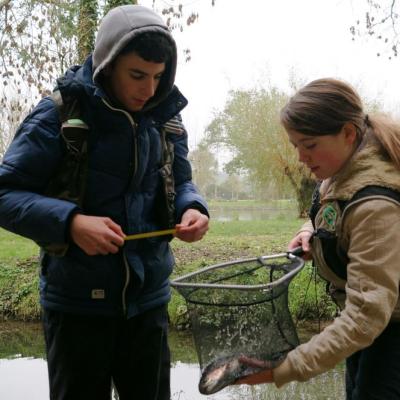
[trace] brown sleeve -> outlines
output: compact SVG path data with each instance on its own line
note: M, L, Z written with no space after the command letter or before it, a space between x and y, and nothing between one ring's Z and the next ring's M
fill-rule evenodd
M286 383L294 380L303 381L328 370L355 352L370 345L387 325L398 301L400 277L399 258L397 246L392 245L400 243L400 207L392 201L381 199L377 199L363 202L352 207L345 219L343 229L349 241L348 254L350 261L347 267L346 301L344 310L327 328L307 342L299 346L289 353L286 361L274 370L275 383L279 387Z

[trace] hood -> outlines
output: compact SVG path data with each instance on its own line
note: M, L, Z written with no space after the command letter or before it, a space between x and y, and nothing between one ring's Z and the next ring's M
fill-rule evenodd
M114 60L125 46L133 40L139 34L146 32L158 32L164 35L171 42L173 50L173 54L170 61L167 63L165 73L155 96L151 102L153 106L163 100L168 94L173 86L175 78L177 59L176 45L174 40L162 18L147 7L136 5L127 5L113 8L101 21L96 39L95 48L93 54L93 81L97 84L101 84L99 82L102 70Z

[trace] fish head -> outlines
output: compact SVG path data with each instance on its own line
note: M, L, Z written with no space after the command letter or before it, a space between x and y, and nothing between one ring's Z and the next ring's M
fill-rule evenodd
M215 393L222 389L226 386L233 383L237 378L237 371L239 367L239 363L238 360L233 360L223 364L218 367L211 370L208 372L206 369L203 373L199 383L199 389L200 393L208 395Z

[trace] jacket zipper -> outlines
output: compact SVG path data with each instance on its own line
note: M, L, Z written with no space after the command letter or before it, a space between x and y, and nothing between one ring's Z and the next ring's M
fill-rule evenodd
M122 292L122 302L123 314L126 315L127 315L126 299L126 291L129 284L130 278L130 271L128 262L126 258L125 252L123 250L123 255L124 265L125 269L126 277L125 283Z
M135 154L134 155L134 169L133 176L136 174L138 166L138 156L137 139L136 132L137 128L137 124L133 119L131 115L126 111L112 106L103 98L102 100L107 107L114 111L120 112L124 114L128 119L132 126L134 143Z
M131 180L135 176L138 168L138 151L136 131L137 129L137 125L130 114L124 110L112 106L103 98L102 100L107 107L112 110L123 113L128 119L131 124L133 133L134 147L134 168ZM126 297L126 293L130 280L130 271L129 264L126 257L124 250L123 251L123 256L125 272L125 282L122 291L122 301L123 315L127 315Z

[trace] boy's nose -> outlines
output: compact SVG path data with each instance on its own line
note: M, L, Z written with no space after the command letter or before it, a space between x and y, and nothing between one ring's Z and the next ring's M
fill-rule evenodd
M147 81L146 81L144 86L143 89L144 94L149 98L153 96L155 92L156 87L154 82L153 80L149 80Z

